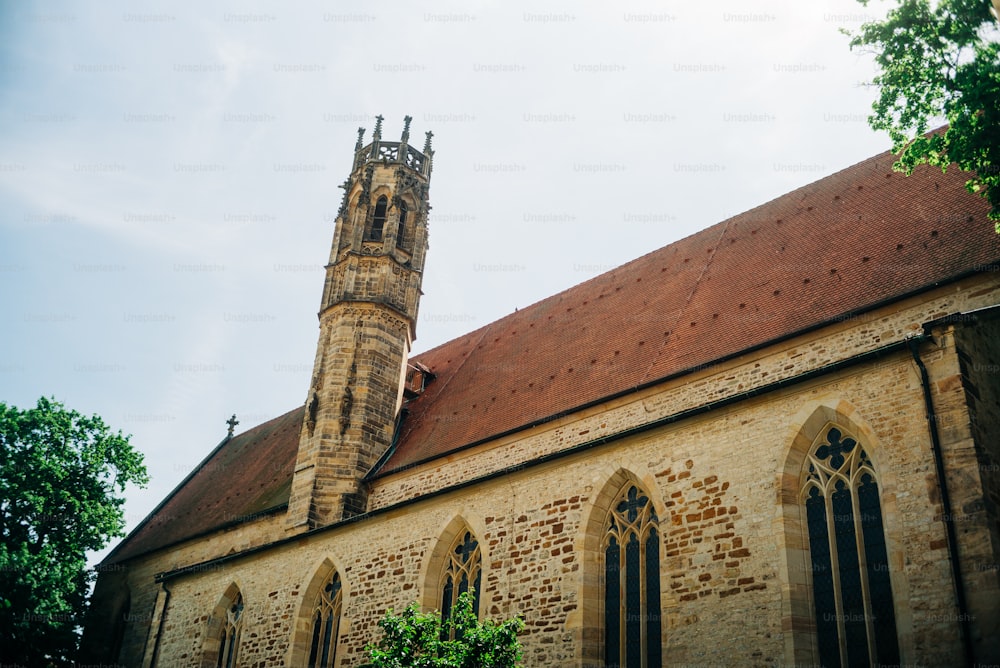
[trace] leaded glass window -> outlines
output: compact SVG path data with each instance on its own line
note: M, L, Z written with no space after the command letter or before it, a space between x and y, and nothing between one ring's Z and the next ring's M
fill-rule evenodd
M312 613L312 637L308 664L308 668L329 668L335 665L336 657L336 651L342 604L342 588L339 574L334 572L325 583L320 592Z
M217 668L233 668L238 665L238 654L240 637L243 621L244 604L242 594L237 592L236 597L226 611L222 630L217 664Z
M876 471L864 448L839 428L831 426L814 447L807 460L808 469L802 491L808 533L814 609L820 664L828 667L878 664L889 665L900 663L886 545Z
M660 581L658 519L649 497L637 486L630 484L624 487L611 507L602 544L605 580L604 593L604 627L605 667L653 668L661 666Z
M473 609L478 615L480 598L482 569L480 548L476 539L468 530L458 536L448 551L441 583L441 611L442 621L447 619L461 594L473 588Z

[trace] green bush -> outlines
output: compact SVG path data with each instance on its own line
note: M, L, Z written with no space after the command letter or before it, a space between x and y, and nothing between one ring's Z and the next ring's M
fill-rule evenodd
M516 617L497 624L489 620L480 622L472 609L472 595L463 592L449 617L442 622L439 612L421 613L414 601L398 616L390 609L379 623L384 635L377 645L370 645L366 648L371 662L363 668L513 668L521 658L521 647L516 635L525 627L522 619Z

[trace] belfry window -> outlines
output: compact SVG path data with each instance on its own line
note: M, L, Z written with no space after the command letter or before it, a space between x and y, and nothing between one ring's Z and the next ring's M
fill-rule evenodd
M399 208L399 215L396 242L397 247L403 248L405 241L406 224L408 209L405 201L400 201Z
M473 610L478 614L480 601L482 568L480 548L476 539L468 530L458 536L448 551L441 582L441 614L442 620L448 619L461 594L473 588Z
M605 667L652 668L661 666L660 583L658 520L649 497L634 484L628 484L622 490L611 507L602 543L604 574L604 633Z
M388 202L387 197L383 196L377 200L374 212L372 223L367 240L374 241L381 241L383 237L383 230L387 215Z
M339 574L334 571L321 589L312 613L312 637L308 664L308 668L328 668L334 666L336 659L336 649L341 615L342 599L342 588Z
M826 667L900 663L886 545L876 471L863 447L839 428L830 426L824 437L815 444L807 460L808 468L802 488L807 527L812 580L813 602L820 664Z
M233 668L238 665L238 654L240 637L242 629L244 605L242 594L237 592L235 599L226 610L226 617L223 623L217 664L217 668Z

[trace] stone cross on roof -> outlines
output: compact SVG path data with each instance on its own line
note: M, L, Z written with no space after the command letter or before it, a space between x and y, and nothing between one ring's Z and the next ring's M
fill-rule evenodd
M228 426L228 432L227 437L233 437L234 433L235 426L239 424L239 422L236 418L235 414L233 414L230 419L225 422Z

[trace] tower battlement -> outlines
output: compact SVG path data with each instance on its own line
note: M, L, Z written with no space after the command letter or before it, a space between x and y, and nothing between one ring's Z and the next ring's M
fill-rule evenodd
M399 141L387 141L382 139L381 132L382 117L378 115L371 143L364 144L365 128L358 128L358 137L355 147L355 155L352 173L368 163L375 162L385 164L392 163L404 165L429 179L432 165L433 150L430 143L434 134L428 130L425 134L425 142L422 150L418 150L409 144L409 130L412 117L408 116L404 117L404 128Z

